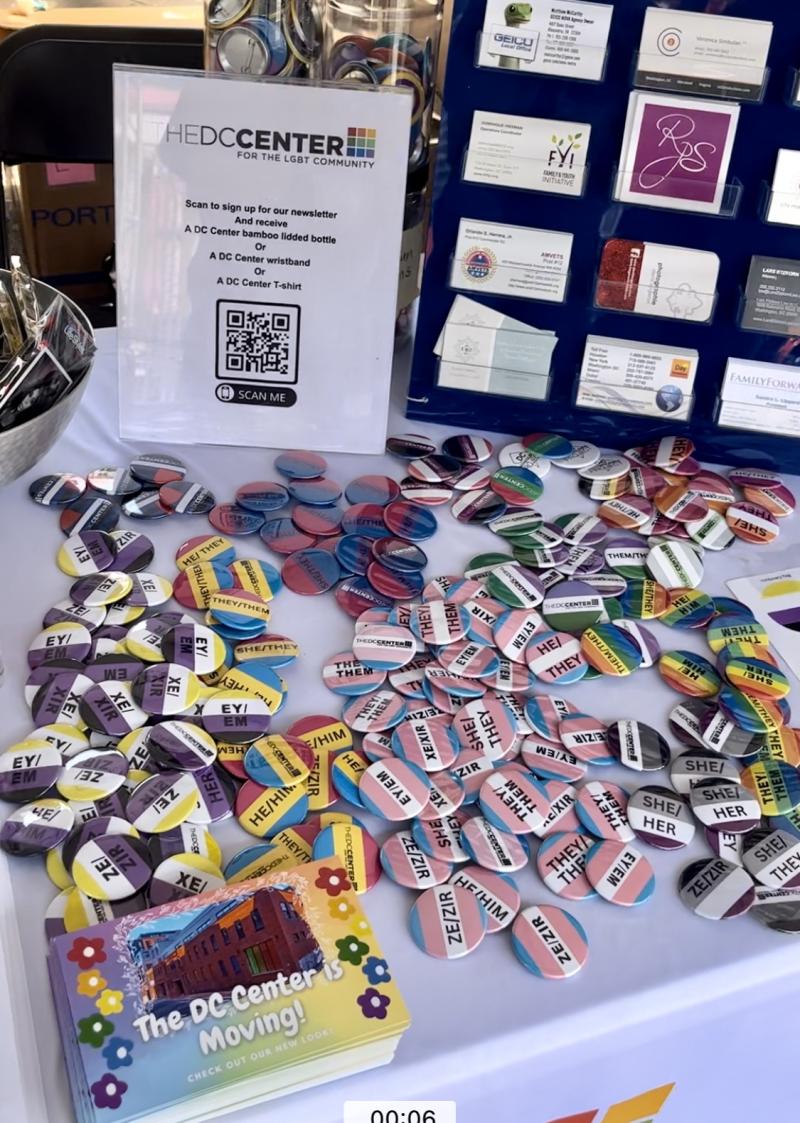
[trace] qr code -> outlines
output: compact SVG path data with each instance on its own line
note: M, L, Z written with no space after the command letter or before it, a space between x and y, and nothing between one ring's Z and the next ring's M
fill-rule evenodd
M297 382L298 368L300 306L269 303L219 300L217 304L217 351L216 374L219 379L253 382L289 384Z

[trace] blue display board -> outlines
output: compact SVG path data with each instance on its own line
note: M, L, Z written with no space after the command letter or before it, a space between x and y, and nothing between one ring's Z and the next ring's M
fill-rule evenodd
M758 463L800 473L800 439L719 427L716 420L720 390L728 357L800 366L800 338L741 329L739 321L752 254L800 260L800 227L765 223L764 210L779 148L800 149L800 104L793 103L800 57L800 10L789 0L670 0L654 5L645 0L615 0L604 75L600 81L585 81L475 65L485 11L483 0L455 0L432 209L431 246L424 272L407 413L412 418L520 434L546 429L619 449L665 434L690 435L703 459L726 463ZM760 101L742 102L727 181L735 195L728 216L623 204L612 199L645 11L649 6L670 9L678 21L682 10L773 21L774 28ZM450 286L452 261L461 217L574 233L569 283L563 304L472 292L464 294L509 317L557 333L548 400L537 401L439 386L435 346L457 293ZM591 123L587 178L583 195L576 198L463 181L463 167L475 110ZM714 251L722 259L715 307L710 323L694 323L595 308L595 284L602 245L612 236ZM579 408L574 403L587 334L696 349L699 354L693 413L687 421Z

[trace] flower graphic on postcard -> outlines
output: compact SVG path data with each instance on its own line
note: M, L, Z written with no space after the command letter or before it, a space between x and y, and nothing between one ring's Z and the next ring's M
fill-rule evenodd
M727 171L728 139L732 124L731 112L698 108L672 109L656 103L643 106L631 175L630 190L637 194L713 204L719 187Z

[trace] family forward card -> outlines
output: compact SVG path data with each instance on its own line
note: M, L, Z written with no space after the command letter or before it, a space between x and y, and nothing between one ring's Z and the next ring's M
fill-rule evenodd
M590 124L543 118L527 117L476 110L473 117L470 141L465 160L464 180L496 186L577 196L583 193L591 128Z
M451 287L552 302L562 302L565 297L573 239L572 233L485 222L477 219L461 218L451 272Z
M630 96L615 193L615 197L623 202L716 214L722 211L726 196L727 177L739 115L739 105L634 91Z

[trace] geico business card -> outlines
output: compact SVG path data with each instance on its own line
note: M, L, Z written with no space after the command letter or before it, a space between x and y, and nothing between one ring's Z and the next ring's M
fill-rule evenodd
M478 56L478 65L590 80L600 80L604 73L608 39L613 11L613 5L586 2L582 0L537 0L509 3L504 0L487 0Z

